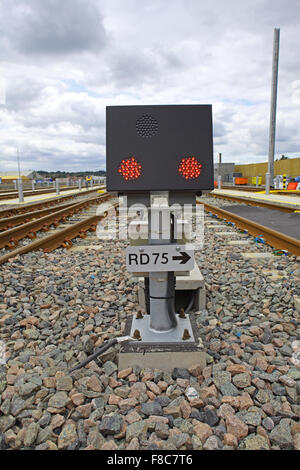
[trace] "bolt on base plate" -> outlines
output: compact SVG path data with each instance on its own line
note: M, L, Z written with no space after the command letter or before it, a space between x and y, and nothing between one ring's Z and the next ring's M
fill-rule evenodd
M178 313L176 314L177 326L171 330L158 332L150 328L150 315L144 315L142 319L138 319L134 316L132 320L132 323L130 332L130 336L133 336L135 331L138 330L140 334L141 338L140 344L143 343L172 343L176 342L187 343L195 342L195 340L190 320L188 314L185 318L181 318ZM189 334L189 338L185 331L186 329Z

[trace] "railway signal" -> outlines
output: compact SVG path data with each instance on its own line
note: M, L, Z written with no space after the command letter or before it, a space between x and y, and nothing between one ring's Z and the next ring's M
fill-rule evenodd
M107 190L120 192L179 191L187 191L196 192L206 189L213 189L213 176L212 113L210 105L169 105L164 106L107 106Z
M193 270L194 280L201 275L194 259L194 247L179 234L179 226L187 226L187 220L179 220L178 211L173 208L189 206L194 213L196 209L196 195L201 195L201 191L213 189L212 105L159 105L155 106L107 106L106 120L107 190L125 197L129 211L132 206L139 207L138 214L148 213L146 219L136 221L146 227L148 245L144 237L140 242L136 241L126 249L126 265L129 272L144 277L147 315L132 317L127 324L127 333L140 342L129 342L119 356L119 367L131 366L128 360L138 361L140 348L150 346L149 354L154 353L155 347L167 345L169 355L171 344L175 347L168 360L168 365L178 366L184 359L184 350L179 354L176 350L177 346L189 344L189 357L192 362L199 362L199 352L197 348L197 332L188 315L183 315L176 312L176 286L180 284L180 276L187 276L189 282ZM187 314L193 306L195 293L191 287L188 305L184 304ZM138 355L129 360L128 350ZM155 359L150 359L153 366ZM143 361L148 360L144 354Z

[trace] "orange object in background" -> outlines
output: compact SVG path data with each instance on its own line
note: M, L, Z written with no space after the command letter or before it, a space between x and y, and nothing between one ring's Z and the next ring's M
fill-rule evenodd
M248 184L248 178L236 177L235 180L235 184L245 185Z
M216 189L218 185L217 181L214 181L214 186Z
M287 190L296 190L298 185L298 183L296 182L290 182L289 184L288 182Z

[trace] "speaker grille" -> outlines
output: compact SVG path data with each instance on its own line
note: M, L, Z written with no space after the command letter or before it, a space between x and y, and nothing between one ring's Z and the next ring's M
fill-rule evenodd
M144 138L148 138L152 137L156 135L158 131L158 123L156 119L152 116L148 114L143 115L137 119L136 124L136 130L139 136L140 136Z

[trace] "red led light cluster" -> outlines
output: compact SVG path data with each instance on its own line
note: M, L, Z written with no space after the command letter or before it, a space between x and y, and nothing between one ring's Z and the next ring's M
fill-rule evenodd
M138 161L133 157L128 159L121 161L118 171L126 181L128 180L132 180L137 179L140 177L141 173L141 168L142 168Z
M201 174L201 170L202 166L195 157L185 157L187 158L182 158L182 159L179 166L178 171L181 175L181 176L187 180L197 178Z

